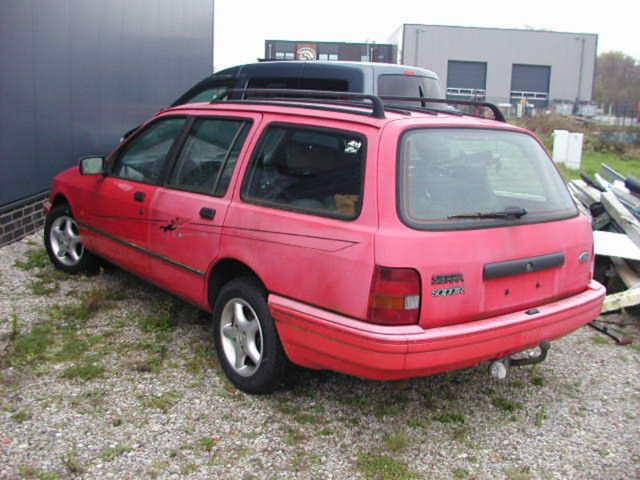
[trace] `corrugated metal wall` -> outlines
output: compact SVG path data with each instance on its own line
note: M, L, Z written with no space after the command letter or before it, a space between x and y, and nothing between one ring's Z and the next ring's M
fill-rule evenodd
M191 0L187 2L165 0L1 0L0 9L0 206L47 189L56 173L76 163L79 156L107 153L116 145L121 135L173 101L188 88L212 72L214 0Z

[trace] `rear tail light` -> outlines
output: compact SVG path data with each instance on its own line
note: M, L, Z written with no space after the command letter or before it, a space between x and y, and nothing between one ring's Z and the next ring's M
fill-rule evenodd
M406 325L418 323L420 310L420 276L416 270L404 268L391 268L376 266L374 272L371 287L367 319L370 323L389 325Z

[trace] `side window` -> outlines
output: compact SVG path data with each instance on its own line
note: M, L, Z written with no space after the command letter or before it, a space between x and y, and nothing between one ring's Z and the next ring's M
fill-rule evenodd
M225 82L227 83L217 84L199 92L184 102L182 104L187 104L209 102L216 99L230 88L232 88L233 82Z
M169 187L187 190L200 193L215 194L221 196L225 193L246 133L242 135L246 122L239 120L213 119L203 118L195 121L183 145L174 167L168 183ZM221 176L222 171L228 178L222 182L217 181Z
M119 154L112 175L116 177L151 184L157 184L170 149L186 121L184 117L178 118L168 118L157 121L129 142Z
M334 91L340 91L345 92L349 91L349 84L348 80L327 78L303 78L300 85L300 89L307 90Z
M302 211L317 215L353 219L359 215L362 203L365 148L364 139L356 134L337 131L284 126L272 126L267 129L253 158L243 185L243 199L249 202Z
M247 85L247 88L261 88L284 89L297 89L299 84L299 78L295 77L284 77L280 78L272 77L255 77L250 79Z

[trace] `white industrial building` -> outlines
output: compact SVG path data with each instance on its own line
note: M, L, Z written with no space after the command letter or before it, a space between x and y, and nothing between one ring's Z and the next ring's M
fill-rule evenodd
M519 103L524 96L529 103L541 107L559 103L576 102L585 103L591 101L594 87L596 58L598 35L594 34L528 30L429 25L404 24L390 37L389 42L396 45L397 63L425 68L437 73L446 89L449 98L469 99L483 99L497 103Z

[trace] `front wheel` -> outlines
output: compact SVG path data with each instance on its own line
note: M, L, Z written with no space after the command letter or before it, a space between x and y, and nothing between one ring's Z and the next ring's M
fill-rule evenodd
M247 393L268 393L274 391L281 385L288 362L286 355L280 341L268 307L266 294L259 284L251 278L240 278L231 281L224 286L217 298L213 314L213 337L219 360L224 372L234 385Z
M70 274L85 272L93 272L97 270L98 266L97 258L85 249L81 241L78 226L71 212L69 205L61 204L52 208L45 221L44 236L45 246L50 259L56 268Z

